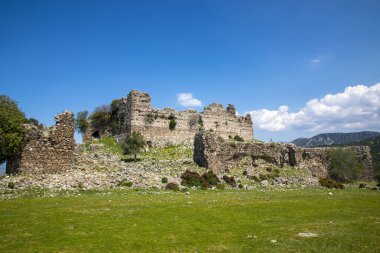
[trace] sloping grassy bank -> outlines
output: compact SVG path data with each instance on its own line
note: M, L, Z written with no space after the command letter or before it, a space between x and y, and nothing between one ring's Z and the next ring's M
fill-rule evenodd
M52 197L27 197L0 201L0 252L380 252L380 193L365 189L335 190L307 189L305 190L282 190L264 191L224 190L190 191L190 195L180 192L117 190L105 192L81 192ZM300 237L298 233L312 233L318 236L309 238Z

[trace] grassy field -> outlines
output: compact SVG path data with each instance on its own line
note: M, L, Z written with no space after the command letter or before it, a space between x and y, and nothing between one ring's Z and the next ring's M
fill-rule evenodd
M306 189L308 190L284 190L266 191L224 190L190 191L189 196L181 192L120 190L96 192L80 192L51 197L24 197L0 201L0 252L380 252L380 192L363 189L335 190ZM306 232L318 234L318 237L304 238L297 234Z

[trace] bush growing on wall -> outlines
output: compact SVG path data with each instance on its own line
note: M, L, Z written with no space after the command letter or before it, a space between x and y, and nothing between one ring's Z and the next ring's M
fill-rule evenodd
M238 135L235 135L234 138L235 141L243 142L245 140L243 138Z
M327 151L328 157L330 161L331 168L329 173L331 178L337 181L345 182L358 179L359 176L362 170L362 167L354 151L349 149L338 148L334 148Z
M176 123L175 119L170 119L169 122L169 129L173 131L175 128L177 123Z

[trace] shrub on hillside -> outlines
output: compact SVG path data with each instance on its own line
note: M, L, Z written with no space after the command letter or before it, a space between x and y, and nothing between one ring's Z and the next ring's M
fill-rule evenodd
M133 184L133 182L131 182L125 179L124 179L120 181L119 181L117 185L117 186L126 187L131 187Z
M224 181L232 187L236 187L237 184L233 176L230 177L226 175L224 175L223 178Z
M164 176L161 180L162 183L168 183L168 179L165 177Z
M208 188L215 186L220 182L216 175L211 171L206 172L201 176L199 173L187 170L180 176L182 180L181 184L188 187L193 187L193 186L197 187Z
M145 142L143 137L140 133L136 132L132 132L132 134L128 135L127 135L122 144L123 147L126 154L130 154L134 155L134 160L137 161L137 154L140 153L141 149L145 146Z
M202 176L202 180L207 184L211 186L215 186L220 182L217 176L210 170L211 171L205 172Z
M13 182L8 182L8 185L7 185L9 189L15 189L15 183Z
M171 182L169 183L165 186L166 191L167 190L179 191L180 190L178 184L176 183Z
M255 181L260 181L260 180L259 176L255 175L251 176L249 178Z
M342 189L344 189L344 187L342 183L340 182L336 182L335 180L326 178L322 178L324 179L319 179L319 182L321 186L329 188Z
M224 190L225 189L225 185L223 184L220 184L216 185L216 188L219 190Z
M188 187L194 187L192 186L199 187L203 185L202 179L201 181L201 176L196 172L188 170L186 170L181 176L182 181L181 184Z
M203 184L202 180L201 175L198 174L198 172L187 170L181 175L182 182L181 183L181 184L188 187L193 187L191 186L199 187L203 185Z

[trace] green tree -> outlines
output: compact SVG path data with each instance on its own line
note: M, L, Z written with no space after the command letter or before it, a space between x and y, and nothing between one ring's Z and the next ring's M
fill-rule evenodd
M109 105L102 105L104 106L97 107L93 113L89 116L91 126L96 130L102 132L104 132L111 129L111 109Z
M25 114L18 108L17 103L6 95L0 95L0 163L2 163L17 153L21 147L25 132L25 130L22 124L27 123L27 119L25 118Z
M349 149L339 148L333 148L328 150L328 156L330 161L331 169L329 173L332 178L337 181L344 182L357 179L362 171L362 167L354 151Z
M132 154L134 155L134 159L136 162L137 158L137 154L140 153L141 149L145 146L145 142L143 137L140 133L136 132L132 132L132 134L127 136L126 137L123 142L122 145L126 154Z
M172 131L175 129L176 125L177 124L175 119L170 119L169 122L169 129Z
M89 125L88 120L87 122L88 111L80 111L82 112L78 112L75 119L75 127L78 132L82 134L86 131Z

